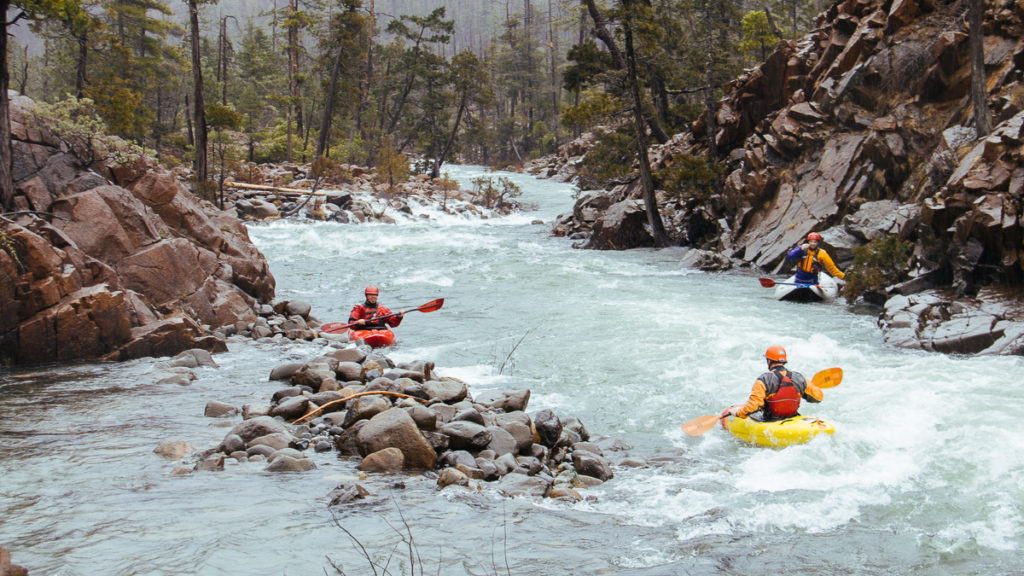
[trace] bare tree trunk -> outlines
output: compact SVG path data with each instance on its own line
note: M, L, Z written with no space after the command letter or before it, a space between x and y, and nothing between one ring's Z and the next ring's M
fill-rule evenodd
M323 156L326 149L331 120L338 77L339 77L343 58L343 46L340 40L337 54L332 71L325 103L319 134L316 155L317 158Z
M557 62L558 56L558 38L555 29L552 7L552 0L548 0L548 24L551 84L552 96L552 133L555 137L554 147L556 151L558 147L558 119L560 92L560 87Z
M301 99L302 81L299 71L299 26L295 19L295 14L298 10L298 5L297 0L290 0L290 15L292 19L288 34L289 44L289 58L290 76L292 83L292 94L296 120L296 132L301 135L304 130L303 112Z
M10 6L10 0L0 0L0 17L4 17L4 29L0 35L0 57L4 58L0 69L0 199L4 210L11 212L14 208L14 187L12 173L12 155L10 113L10 104L8 94L8 90L10 79L8 64L7 13Z
M596 5L595 0L582 0L586 6L595 26L595 33L602 41L609 50L618 69L627 70L627 64L613 36L607 28L605 18ZM669 136L656 117L645 115L643 116L655 139L662 144L668 142Z
M992 130L992 122L991 115L987 102L987 80L985 70L984 41L983 24L984 0L970 0L969 15L969 44L970 48L972 77L971 82L971 96L974 112L976 131L979 139L988 135Z
M200 50L200 40L198 16L197 0L187 0L190 16L191 50L193 73L193 117L195 142L194 149L194 168L199 186L202 187L207 182L207 135L205 119L203 84Z
M77 98L82 98L84 95L84 90L87 84L87 67L88 45L88 32L83 32L80 36L76 38L78 45L78 53L76 63L76 81L75 85Z
M363 127L363 113L368 101L368 93L373 77L373 54L375 19L375 0L369 0L369 14L367 30L367 57L363 80L362 78L360 89L360 99L357 107L355 127L356 131L365 142L366 138Z
M649 144L643 115L638 82L632 32L631 9L627 4L626 9L627 15L623 24L626 47L627 79L632 102L635 130L635 140L637 144L638 158L645 210L655 243L659 247L668 245L669 241L658 210L652 175L651 174L648 153Z
M24 95L26 92L29 70L29 59L28 46L25 46L23 50L23 57L21 75L18 92Z

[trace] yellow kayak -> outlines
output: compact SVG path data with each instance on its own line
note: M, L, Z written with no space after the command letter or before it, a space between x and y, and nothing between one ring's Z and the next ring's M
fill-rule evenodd
M769 422L763 422L750 418L738 418L730 416L721 420L722 427L729 431L739 439L761 446L779 447L803 443L820 434L833 434L834 429L833 425L816 417L796 416L784 420Z

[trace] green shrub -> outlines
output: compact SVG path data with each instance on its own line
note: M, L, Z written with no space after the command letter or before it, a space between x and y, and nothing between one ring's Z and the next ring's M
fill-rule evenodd
M588 189L603 187L606 183L624 178L632 172L632 166L636 151L631 133L625 131L599 133L596 142L592 149L584 156L579 173L581 187Z
M881 290L888 286L905 280L909 277L910 259L913 248L911 243L902 241L896 236L891 235L883 238L876 238L866 245L853 249L854 261L846 275L846 283L841 292L848 302L853 302L867 290Z
M673 158L673 164L654 172L655 185L666 192L671 197L680 197L686 200L694 199L702 202L707 201L717 189L719 180L723 170L722 165L710 164L705 157L687 154Z

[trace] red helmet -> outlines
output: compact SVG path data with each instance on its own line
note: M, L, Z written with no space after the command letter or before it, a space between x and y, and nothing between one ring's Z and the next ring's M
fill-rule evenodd
M769 361L774 362L786 363L787 361L786 350L780 345L771 345L765 353L765 356Z
M371 294L375 295L379 295L379 290L376 286L370 285L365 288L364 293L365 295L369 295Z
M807 239L808 241L813 240L821 241L822 237L819 233L815 232L812 232L807 235Z

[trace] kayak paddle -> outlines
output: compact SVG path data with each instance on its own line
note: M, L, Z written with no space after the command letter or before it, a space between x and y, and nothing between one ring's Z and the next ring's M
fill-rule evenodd
M439 298L426 303L416 308L406 311L402 311L378 317L372 317L365 320L372 321L377 321L394 317L406 312L418 311L426 313L432 312L441 308L444 302L444 298ZM338 322L327 323L320 327L320 332L335 333L340 333L349 328L358 325L359 321L349 323L345 324Z
M769 288L775 287L777 285L790 285L804 287L818 287L818 284L810 283L782 282L777 282L769 278L762 278L764 277L758 279L762 287Z
M703 434L710 430L724 416L720 415L704 415L689 421L682 425L682 429L688 436L698 436ZM842 379L843 373L841 368L836 367L820 371L814 375L811 383L820 388L832 388L839 385Z

